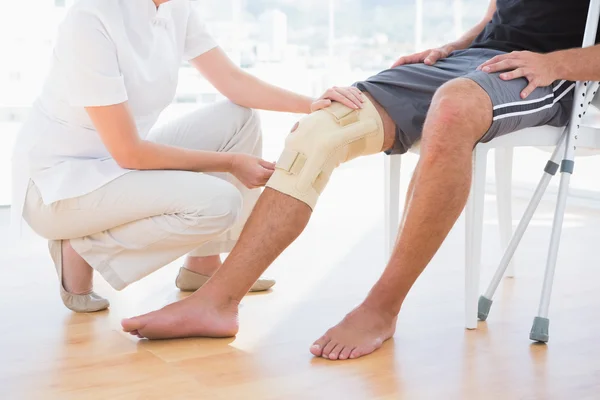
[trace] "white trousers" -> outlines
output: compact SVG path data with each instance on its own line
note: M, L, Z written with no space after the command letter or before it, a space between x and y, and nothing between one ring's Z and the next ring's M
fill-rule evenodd
M69 239L73 248L117 290L121 290L151 273L188 253L193 256L206 256L229 252L235 244L240 232L260 193L259 189L249 190L229 173L199 173L183 171L156 170L152 171L132 171L86 195L45 205L34 182L30 183L24 209L24 218L36 233L50 240ZM256 112L228 102L220 102L201 109L156 129L149 134L148 140L174 146L200 150L243 153L261 156L262 146L260 122Z

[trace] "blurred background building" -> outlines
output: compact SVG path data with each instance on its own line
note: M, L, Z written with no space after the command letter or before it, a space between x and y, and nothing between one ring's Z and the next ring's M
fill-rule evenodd
M301 2L290 0L192 0L211 32L234 61L250 72L273 83L315 97L332 84L347 85L387 67L399 56L420 47L439 44L454 37L461 26L469 26L481 16L486 7L487 0L308 0ZM10 155L15 136L42 84L49 67L53 42L58 25L74 0L20 0L6 3L0 17L0 47L2 58L0 65L0 204L10 204ZM219 94L190 67L182 65L177 95L169 112L170 117L186 110L191 106L213 102L220 98ZM462 7L455 6L464 2Z
M318 96L330 85L347 85L372 75L390 66L399 56L449 42L480 20L487 8L489 0L191 0L215 38L234 61L251 73L270 82L307 95ZM0 140L0 205L8 205L10 201L10 156L15 136L40 88L48 71L53 42L58 25L74 0L18 0L4 3L0 19ZM194 107L213 102L222 96L191 67L182 63L177 93L173 104L165 114L165 118L176 116ZM267 117L264 142L269 145L269 136L287 131L287 120ZM539 175L536 168L531 182Z

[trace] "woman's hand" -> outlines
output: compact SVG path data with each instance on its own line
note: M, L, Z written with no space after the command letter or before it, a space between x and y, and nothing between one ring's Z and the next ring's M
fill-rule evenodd
M332 103L332 101L337 101L353 109L358 109L363 107L362 103L364 102L363 95L359 89L354 87L332 87L326 91L323 95L313 102L311 106L311 113L321 109L329 107Z
M252 189L265 186L265 185L275 170L275 164L254 156L245 154L233 154L230 171L246 188Z

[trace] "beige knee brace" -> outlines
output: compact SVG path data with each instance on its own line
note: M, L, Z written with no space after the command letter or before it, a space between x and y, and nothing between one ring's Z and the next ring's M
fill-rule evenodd
M383 122L373 104L365 97L362 110L354 110L336 102L329 107L304 117L286 139L285 148L276 165L276 169L266 186L302 201L314 209L318 198L326 185L333 170L342 163L363 155L375 154L382 150L384 135Z

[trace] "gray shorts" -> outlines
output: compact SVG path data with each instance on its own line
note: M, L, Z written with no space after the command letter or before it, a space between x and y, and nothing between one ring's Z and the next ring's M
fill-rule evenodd
M562 126L567 125L573 101L574 83L566 81L556 81L551 86L538 88L524 100L520 96L520 92L529 84L525 78L508 81L501 80L498 73L491 74L475 70L479 65L502 52L496 50L480 49L469 49L452 52L449 57L438 61L435 65L413 64L386 70L366 80L354 85L360 89L369 93L387 112L396 124L397 129L395 142L391 154L403 154L421 138L421 133L430 104L437 89L450 80L457 78L469 78L479 85L488 93L493 105L493 124L480 141L487 142L496 137L529 127L545 125Z

